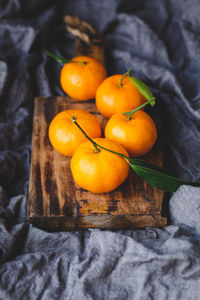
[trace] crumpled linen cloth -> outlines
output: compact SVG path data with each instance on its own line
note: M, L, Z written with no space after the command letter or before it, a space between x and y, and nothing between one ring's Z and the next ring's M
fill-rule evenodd
M64 14L75 15L90 23L105 36L107 69L109 74L125 72L131 65L136 75L150 86L161 105L165 161L166 167L182 178L196 181L200 180L200 56L200 2L195 0L131 1L110 0L94 1L89 0L65 1L37 1L8 0L0 2L0 299L141 299L199 299L200 271L200 188L183 186L171 196L169 203L170 225L163 229L147 228L143 230L112 231L106 230L92 230L73 232L48 233L34 227L26 222L26 198L30 167L31 139L33 104L33 98L37 96L64 95L59 84L60 65L44 55L42 51L44 47L53 52L66 57L73 57L75 49L75 39L66 32L62 20Z

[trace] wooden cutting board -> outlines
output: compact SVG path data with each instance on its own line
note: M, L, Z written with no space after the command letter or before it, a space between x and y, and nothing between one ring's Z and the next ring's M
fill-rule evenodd
M164 193L148 185L131 170L127 180L119 188L112 192L101 194L94 194L83 189L76 185L72 177L70 169L70 158L64 156L55 151L50 144L48 137L48 127L52 119L57 113L66 109L84 109L95 115L99 121L102 127L102 133L107 121L97 110L94 101L81 102L65 97L39 97L35 99L32 140L32 146L31 167L29 185L27 210L28 220L36 226L49 231L72 230L92 228L126 229L130 228L163 227L167 225L167 219L161 216L162 202ZM92 44L89 46L77 39L76 55L86 55L94 57L104 64L104 50L101 38L97 37L92 39ZM163 165L163 159L160 135L160 126L158 110L155 108L152 115L158 127L158 141L152 150L144 159L159 166Z

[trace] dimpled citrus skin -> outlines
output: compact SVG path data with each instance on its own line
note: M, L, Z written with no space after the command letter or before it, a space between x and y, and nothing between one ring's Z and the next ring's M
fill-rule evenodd
M97 89L96 98L96 104L97 108L105 117L109 118L113 115L119 112L124 111L129 111L139 106L144 103L144 98L138 90L133 86L128 77L123 78L122 87L118 86L123 75L122 74L118 74L109 77L105 79Z
M125 181L128 175L129 171L129 166L125 159L117 155L102 149L100 149L100 152L96 153L94 147L90 141L87 141L79 146L72 157L71 162L71 169L73 177L76 183L82 188L94 193L104 193L109 192L117 188L121 183ZM107 140L103 138L97 138L92 140L104 147L123 154L128 156L127 152L123 147L119 145L114 142Z
M110 118L106 125L105 130L105 137L108 139L116 142L123 146L128 152L130 156L135 157L143 156L151 150L157 138L157 130L154 122L148 114L143 111L139 110L132 115L131 120L127 120L127 116L123 115L120 113L115 115Z
M98 121L93 115L88 112L84 110L77 110L66 110L59 113L55 117L50 124L49 129L49 138L52 145L55 149L62 154L68 156L72 156L74 152L78 147L79 145L87 140L84 135L71 120L72 114L73 114L77 121L90 138L99 137L101 136L101 129Z
M61 86L65 93L66 93L72 98L77 100L86 101L95 97L96 91L99 86L106 76L106 71L102 64L93 58L85 56L79 56L72 59L72 61L83 61L87 63L84 65L80 63L68 63L64 65L61 71L60 76L60 82Z

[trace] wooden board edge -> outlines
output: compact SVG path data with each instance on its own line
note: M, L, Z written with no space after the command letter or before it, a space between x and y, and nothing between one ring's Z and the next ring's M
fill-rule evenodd
M30 215L31 213L32 207L33 209L33 204L31 198L32 192L32 188L33 166L33 161L32 148L34 137L34 123L36 108L35 104L34 107L32 121L32 128L31 145L30 162L30 168L28 184L27 193L26 209L27 215ZM35 97L34 100L34 105L36 100L39 100L40 97Z
M106 229L122 230L123 229L143 229L147 227L160 228L167 226L167 218L163 217L159 214L153 215L116 215L118 216L112 215L99 214L94 215L71 217L42 217L34 217L28 216L27 220L34 225L42 229L49 231L59 231L76 230L93 228Z
M78 100L71 98L66 94L67 95L59 96L38 96L34 97L34 105L35 103L35 102L40 101L45 101L43 102L50 101L55 101L55 97L58 101L62 101L64 98L69 105L78 104L83 104L83 102L84 101ZM85 103L87 104L91 103L95 103L95 98L85 101L84 102Z

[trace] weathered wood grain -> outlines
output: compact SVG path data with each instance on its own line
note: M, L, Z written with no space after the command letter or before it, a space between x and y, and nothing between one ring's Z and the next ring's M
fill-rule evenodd
M116 229L154 227L164 227L168 221L161 216L163 192L148 185L133 172L131 171L127 180L119 188L112 192L103 194L94 194L84 190L77 186L74 181L70 169L70 158L64 156L55 151L50 144L48 137L48 127L52 119L57 113L66 109L84 109L95 115L99 121L103 130L107 120L97 110L94 101L81 102L65 97L43 97L35 99L33 126L31 167L29 184L28 203L27 210L28 216L28 220L38 227L51 231L64 230L70 230L92 228L109 228ZM76 54L91 55L103 63L104 59L102 43L97 39L90 48L78 40ZM163 162L161 141L160 136L155 146L145 159L161 167ZM153 117L157 124L160 129L158 114L154 108Z

